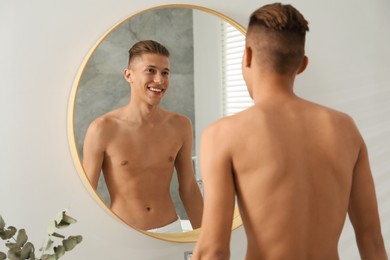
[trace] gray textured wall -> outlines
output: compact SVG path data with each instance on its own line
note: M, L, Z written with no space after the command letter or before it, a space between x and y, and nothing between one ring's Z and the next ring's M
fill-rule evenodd
M88 126L94 119L110 111L127 104L131 95L129 86L122 76L122 72L127 65L128 57L128 51L132 45L140 40L152 39L158 41L168 48L171 54L170 58L171 74L171 85L160 107L186 115L192 120L193 126L195 126L194 95L193 38L192 10L185 8L165 8L142 13L129 19L112 31L96 49L85 67L78 89L75 107L74 121L76 141L79 153L81 156L84 137ZM186 216L177 193L177 180L175 175L170 189L180 217L186 220ZM105 186L103 178L100 178L98 192L109 205L109 196Z

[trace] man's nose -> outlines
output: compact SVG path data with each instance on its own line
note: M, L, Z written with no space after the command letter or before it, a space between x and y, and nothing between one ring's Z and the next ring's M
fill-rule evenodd
M157 73L154 78L154 82L158 84L160 84L164 83L164 78L161 74Z

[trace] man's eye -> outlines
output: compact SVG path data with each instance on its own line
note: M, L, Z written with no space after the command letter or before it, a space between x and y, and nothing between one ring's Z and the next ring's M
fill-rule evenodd
M163 72L162 74L165 76L169 76L169 72Z
M150 68L146 70L148 71L146 72L150 73L154 73L156 71L154 69Z

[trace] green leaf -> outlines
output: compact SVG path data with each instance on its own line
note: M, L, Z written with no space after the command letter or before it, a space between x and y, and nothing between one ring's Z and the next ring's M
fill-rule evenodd
M31 253L30 251L30 256L29 260L37 260L35 257L35 247L34 249Z
M16 243L17 243L19 247L21 247L27 242L28 238L27 234L26 233L25 229L21 229L18 231L17 240L16 238Z
M11 247L8 251L8 258L11 260L20 260L20 256L21 250L19 247Z
M66 237L58 233L55 232L50 235L56 237L60 238L64 238Z
M0 260L4 260L8 257L7 256L4 252L0 252Z
M80 236L70 236L62 241L63 245L64 246L66 251L70 251L71 250L78 244L82 241L82 236L78 235Z
M65 211L60 212L56 218L55 221L55 227L60 229L63 228L67 227L71 224L73 224L77 222L77 220L70 216L66 214L66 210L63 210Z
M66 251L64 246L59 245L58 247L54 247L54 251L56 255L59 259L61 257L65 254L65 250Z
M65 213L66 213L67 209L65 209L59 212L54 220L54 221L58 223L62 220Z
M28 242L26 242L21 251L20 255L22 259L28 259L33 257L34 256L35 258L34 253L35 249L32 243Z
M54 241L50 239L50 236L47 236L41 248L40 247L40 251L46 251L51 249L54 242Z
M4 244L10 249L20 249L20 248L16 243L12 242L8 242Z
M5 227L5 223L1 215L0 216L0 229L4 229Z
M11 238L16 234L17 230L15 227L11 226L10 226L5 230L0 230L0 236L3 240L7 240Z
M46 254L42 256L41 259L42 260L57 260L57 259L56 255L52 254L53 255Z
M64 214L62 221L64 222L68 222L66 223L72 224L77 223L77 220L74 218L64 213Z

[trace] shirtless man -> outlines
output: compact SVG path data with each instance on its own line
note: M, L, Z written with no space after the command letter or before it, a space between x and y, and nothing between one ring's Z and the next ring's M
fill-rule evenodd
M190 221L194 229L200 227L203 207L203 200L195 178L192 162L192 126L190 120L182 115L164 110L158 107L169 86L170 75L169 62L169 52L164 46L154 41L142 41L135 44L129 51L129 65L124 71L124 76L131 88L131 95L130 102L125 106L106 114L92 122L87 131L84 144L83 167L93 187L97 188L99 176L102 169L111 199L111 210L130 225L143 230L171 233L181 231L180 223L170 193L170 184L175 166L177 172L180 196Z
M243 75L255 105L233 116L224 118L211 126L204 132L201 144L201 167L205 192L205 205L201 233L192 259L229 259L229 245L233 212L236 196L247 238L246 260L271 259L338 259L338 243L347 213L354 227L358 246L362 259L387 259L382 236L375 192L365 144L352 119L344 114L299 98L293 93L293 84L296 75L305 70L308 60L304 53L305 34L309 26L303 16L291 5L271 4L256 10L250 18L243 61Z

